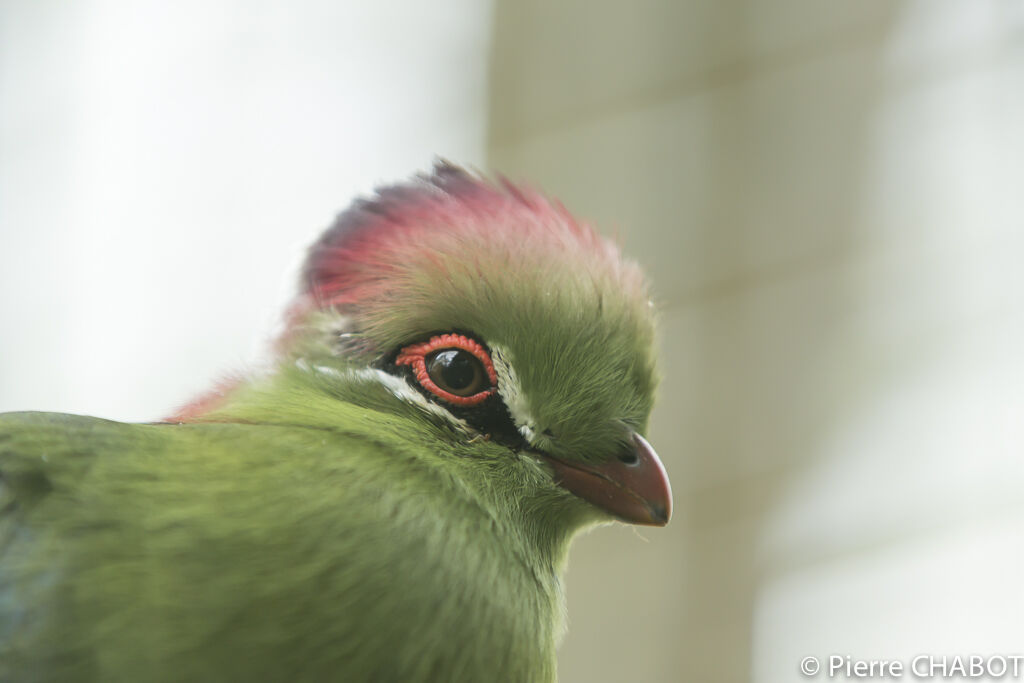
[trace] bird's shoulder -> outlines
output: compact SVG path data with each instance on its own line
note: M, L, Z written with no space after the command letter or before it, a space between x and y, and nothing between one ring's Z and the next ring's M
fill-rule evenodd
M85 476L94 464L98 455L104 453L115 454L153 448L157 445L151 439L141 438L139 426L92 417L67 414L39 412L0 413L0 500L22 499L41 495L66 482ZM0 512L5 507L0 503Z

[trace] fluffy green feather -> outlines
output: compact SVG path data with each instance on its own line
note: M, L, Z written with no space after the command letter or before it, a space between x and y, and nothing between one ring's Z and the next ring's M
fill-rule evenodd
M502 491L482 488L443 457L468 461L467 449L425 455L417 439L380 439L374 434L406 423L348 403L331 411L344 428L274 424L123 425L95 419L27 413L2 416L5 512L0 536L3 570L0 585L0 680L20 681L477 680L484 671L506 672L509 681L551 679L551 649L559 620L559 589L553 565L563 562L565 544L543 523L520 524L530 502L515 510L494 505ZM534 467L533 478L541 481L544 471Z

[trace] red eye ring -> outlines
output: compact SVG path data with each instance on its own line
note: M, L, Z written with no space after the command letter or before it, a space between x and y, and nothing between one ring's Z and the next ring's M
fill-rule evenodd
M476 406L496 392L497 377L489 354L477 341L463 335L453 334L444 334L433 337L427 341L411 345L402 349L395 360L395 365L410 365L415 376L422 386L446 401L461 406ZM458 396L440 387L431 379L426 366L426 358L429 354L446 349L460 349L473 355L481 364L490 382L490 387L470 396Z

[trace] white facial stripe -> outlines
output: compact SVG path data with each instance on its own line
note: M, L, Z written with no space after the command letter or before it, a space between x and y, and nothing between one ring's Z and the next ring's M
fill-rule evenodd
M499 345L491 344L491 357L498 379L498 393L502 398L517 428L526 440L532 444L536 443L536 435L537 425L528 409L525 397L522 392L520 383L510 360L511 355L508 350Z
M326 366L315 365L310 366L301 361L299 366L303 369L344 379L376 383L382 385L394 396L428 413L440 417L458 429L468 434L476 433L465 421L457 417L439 405L430 401L410 386L402 379L377 368L361 368L342 370Z

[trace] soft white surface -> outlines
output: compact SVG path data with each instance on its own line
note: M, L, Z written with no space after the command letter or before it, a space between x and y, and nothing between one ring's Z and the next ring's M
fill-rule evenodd
M304 0L299 2L51 0L0 3L0 410L37 409L84 413L129 420L158 418L223 374L258 359L293 288L304 249L356 193L426 168L437 154L467 164L482 164L491 4L474 0L404 1L383 3Z

